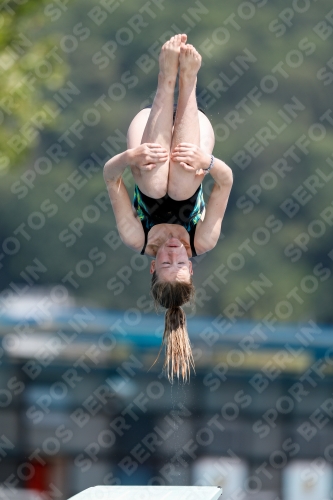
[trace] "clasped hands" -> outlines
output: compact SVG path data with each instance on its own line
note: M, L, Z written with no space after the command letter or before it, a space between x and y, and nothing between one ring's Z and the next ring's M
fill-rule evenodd
M159 144L155 143L144 143L135 148L128 150L129 162L130 166L138 167L142 171L148 171L156 168L157 163L164 163L169 159L179 163L181 167L190 172L194 172L197 175L204 175L203 169L208 169L211 160L211 156L203 151L197 146L193 144L184 142L179 144L168 155L168 151Z

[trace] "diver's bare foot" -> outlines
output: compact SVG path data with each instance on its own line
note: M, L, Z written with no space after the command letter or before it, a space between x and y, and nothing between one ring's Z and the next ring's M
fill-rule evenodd
M181 43L185 44L187 40L187 35L185 34L181 34Z
M180 73L179 74L180 80L195 81L197 77L197 74L200 68L202 59L201 56L195 48L191 44L186 45L182 43L180 47L179 68Z
M176 79L179 65L179 61L180 51L181 44L185 44L187 38L187 34L178 34L174 36L162 46L161 51L159 58L160 73L158 77L168 80L175 81Z

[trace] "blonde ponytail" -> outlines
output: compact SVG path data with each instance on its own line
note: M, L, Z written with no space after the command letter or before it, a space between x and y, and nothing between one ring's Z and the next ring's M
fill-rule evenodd
M155 303L167 309L165 316L165 326L162 344L165 350L165 359L163 369L171 383L176 375L178 379L182 377L183 382L188 382L190 378L191 366L194 370L194 361L187 328L185 312L180 306L193 300L195 289L192 282L161 282L157 280L156 272L152 278L152 286L151 290Z
M165 348L165 359L163 368L169 379L172 383L174 375L179 379L181 375L184 382L189 381L190 377L191 366L194 370L194 362L186 322L186 316L184 310L180 307L168 308L165 314L165 328L163 338L163 344Z

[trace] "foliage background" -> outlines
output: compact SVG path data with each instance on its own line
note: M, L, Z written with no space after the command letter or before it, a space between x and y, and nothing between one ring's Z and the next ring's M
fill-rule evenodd
M272 284L247 310L241 309L241 317L260 318L275 311L276 304L286 299L289 292L297 287L300 299L292 301L293 309L280 320L301 321L310 318L323 322L332 322L331 294L332 286L331 271L303 282L304 276L314 276L315 265L331 269L332 229L319 214L332 203L332 187L328 180L314 195L306 188L307 200L294 217L289 218L279 206L318 168L328 175L332 170L332 126L325 121L325 138L309 142L309 155L297 150L301 161L288 160L293 167L283 179L277 177L275 189L263 189L259 203L246 215L236 203L276 162L329 109L332 91L332 67L331 50L332 15L325 20L332 7L330 1L280 2L185 1L151 2L92 2L82 1L51 3L32 1L19 6L13 3L13 12L3 11L1 17L1 56L13 61L8 68L2 65L0 97L3 111L4 100L28 72L33 73L52 47L61 58L52 58L52 73L46 77L37 78L33 89L25 89L25 97L16 97L14 110L1 115L0 182L2 265L0 270L1 288L4 292L14 284L26 285L26 268L37 258L46 268L33 285L64 283L79 302L113 309L144 308L138 300L148 298L149 280L147 265L134 259L131 251L123 246L113 251L103 238L115 228L111 206L99 213L95 198L105 191L101 164L66 203L55 190L94 152L102 159L107 155L102 143L111 135L124 135L132 117L153 94L156 85L157 65L152 63L151 71L143 71L136 61L154 45L161 45L160 36L167 31L189 31L188 40L202 52L204 65L199 74L198 93L204 91L221 72L234 77L236 57L248 50L257 59L206 111L216 129L227 123L224 118L282 60L287 77L275 72L278 83L277 91L263 94L259 106L251 105L251 115L242 114L245 121L230 132L228 139L217 141L214 154L228 163L234 171L234 186L223 226L221 241L195 268L195 284L207 293L208 299L196 306L196 315L218 315L236 300L249 303L251 296L247 288L262 272ZM232 158L270 119L281 124L280 109L295 96L306 108L243 170ZM9 144L11 138L24 125L37 129L30 119L46 105L55 110L60 108L53 96L66 86L70 81L79 91L59 114L37 133L35 138L17 154ZM226 285L214 277L214 287L207 287L206 281L248 238L255 252L254 256L243 250L245 265L238 271L230 271ZM32 186L22 181L35 164L65 132L69 140L61 142L65 156L46 173L37 173ZM70 247L59 236L75 218L82 218L88 205L95 206L96 222L84 222L82 233ZM104 93L107 106L98 108L101 114L97 126L85 126L80 140L73 131L74 126ZM272 214L282 222L282 230L270 235L266 245L253 244L253 232ZM309 244L294 263L285 250L301 232L308 233L311 223ZM106 43L117 47L112 59L106 57L103 69L93 62ZM141 13L145 27L135 31L130 20ZM92 8L104 13L106 19L98 24L93 19ZM313 27L325 21L328 27L320 37ZM41 208L46 199L56 210L45 214ZM28 47L18 46L17 41L23 32L28 39ZM316 49L312 51L299 48L304 38ZM202 48L208 38L213 45L209 56ZM89 252L97 246L99 254L97 261ZM69 272L75 280L75 286L65 279ZM119 288L109 289L112 278ZM112 98L107 94L111 87L115 90ZM133 192L133 184L128 179L128 189ZM125 144L118 143L117 153ZM129 271L131 276L123 282Z

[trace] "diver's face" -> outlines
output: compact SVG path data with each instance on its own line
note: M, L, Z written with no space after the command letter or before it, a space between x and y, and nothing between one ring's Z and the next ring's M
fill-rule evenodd
M170 237L166 241L158 250L156 255L156 259L151 262L150 273L156 272L160 281L175 281L190 282L191 276L193 273L192 264L188 257L186 249L181 241L177 238Z

